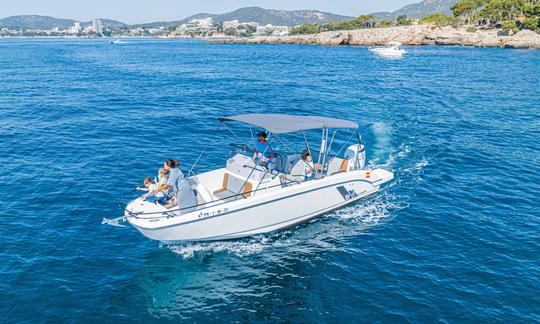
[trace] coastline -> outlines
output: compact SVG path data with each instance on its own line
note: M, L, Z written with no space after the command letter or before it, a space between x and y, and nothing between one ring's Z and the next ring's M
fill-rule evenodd
M465 27L460 28L448 27L439 28L433 25L414 25L408 26L337 31L332 31L316 34L281 36L259 36L251 38L236 38L209 40L208 43L233 44L303 44L332 46L347 45L371 46L384 44L390 41L396 41L406 45L451 45L481 47L540 49L540 34L529 30L524 30L512 35L500 29L491 29L485 30L479 29L474 32L467 31Z

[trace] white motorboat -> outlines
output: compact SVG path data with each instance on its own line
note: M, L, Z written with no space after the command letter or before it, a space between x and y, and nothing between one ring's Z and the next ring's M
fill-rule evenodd
M402 44L398 42L389 42L383 46L381 46L369 48L369 51L381 56L389 58L401 58L406 52L401 46Z
M230 144L238 150L226 163L225 167L187 177L196 195L197 204L193 206L182 206L181 200L178 206L168 208L158 203L150 202L138 198L128 203L123 217L112 220L104 219L104 223L115 225L125 220L148 238L166 243L182 241L222 240L250 236L279 230L312 220L326 213L377 193L382 185L393 179L393 173L382 169L370 169L366 167L365 147L362 143L357 124L351 121L315 116L300 116L277 114L246 114L219 118L225 126L233 122L238 122L265 129L272 144L284 134L296 132L303 134L304 143L300 143L304 152L309 152L315 161L312 176L306 179L306 163L301 157L301 152L282 152L272 150L272 167L263 165L255 159L250 144ZM305 131L322 130L320 149L314 150L309 146ZM338 130L351 134L338 151L333 150L334 138ZM351 138L356 138L356 143L350 144Z

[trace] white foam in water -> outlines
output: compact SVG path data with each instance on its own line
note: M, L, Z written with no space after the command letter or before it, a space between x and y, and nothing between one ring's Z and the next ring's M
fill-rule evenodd
M211 253L217 253L224 252L236 255L237 256L242 257L258 253L260 253L265 247L264 241L267 239L263 237L255 237L245 240L226 241L204 242L189 242L179 245L168 246L173 252L181 256L185 259L194 257L196 255Z
M400 158L403 158L407 156L410 152L411 154L412 149L409 145L403 144L401 144L398 150L398 154L396 155Z
M392 153L390 146L391 138L392 134L392 130L391 126L385 123L377 122L372 124L372 129L375 136L375 141L373 145L374 151L373 149L373 153L372 160L376 163L380 163L381 160L385 160L389 153Z
M374 199L338 210L332 214L324 216L320 219L293 229L280 231L267 235L260 235L243 239L227 241L205 242L187 242L180 245L172 245L167 247L173 252L186 259L208 254L227 253L240 257L263 253L269 250L287 251L287 253L296 252L303 252L308 253L318 250L327 251L341 249L337 244L328 242L333 242L355 234L368 228L376 226L382 221L390 216L393 209L407 207L387 200L390 195L383 194ZM325 222L324 218L335 218Z

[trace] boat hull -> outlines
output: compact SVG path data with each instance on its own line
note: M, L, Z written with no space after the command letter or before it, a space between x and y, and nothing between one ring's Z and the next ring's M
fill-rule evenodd
M249 198L229 202L199 210L183 215L166 218L144 219L128 218L130 223L148 238L166 243L171 243L181 241L198 241L221 240L238 238L276 231L294 226L311 220L331 211L372 195L378 192L382 184L390 180L394 175L390 172L379 169L369 173L367 178L365 171L357 171L308 182Z
M405 53L405 51L403 50L389 50L385 48L379 49L380 48L376 48L374 49L370 49L371 52L377 55L388 58L401 58Z

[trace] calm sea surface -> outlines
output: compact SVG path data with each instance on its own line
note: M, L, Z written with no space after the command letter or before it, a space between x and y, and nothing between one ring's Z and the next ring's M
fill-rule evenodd
M378 59L361 47L212 45L189 41L130 40L113 46L104 40L5 40L0 41L0 322L31 321L150 321L227 322L234 321L313 322L382 321L462 322L489 321L540 322L540 51L441 47L412 47L401 61ZM227 133L215 132L218 116L250 112L315 114L354 120L360 124L370 165L394 171L397 178L377 196L288 231L240 240L167 246L148 240L131 227L121 228L101 225L101 219L122 216L122 206L134 197L129 191L146 175L154 175L162 160L175 157L189 167L207 142L213 147L199 164L198 171L224 164L230 152L227 144L236 140Z

